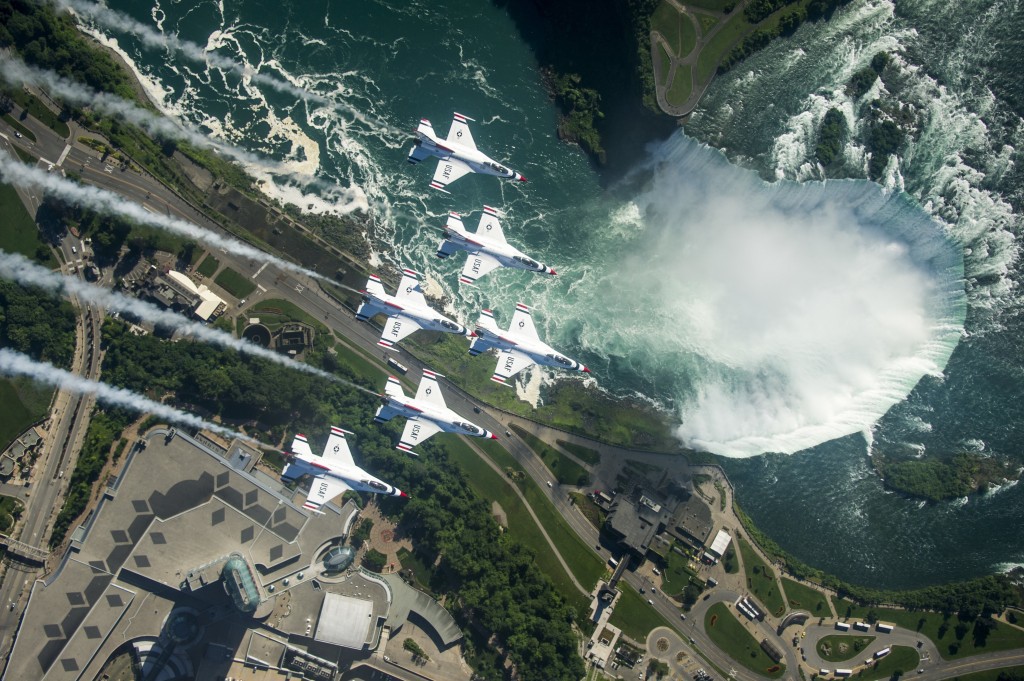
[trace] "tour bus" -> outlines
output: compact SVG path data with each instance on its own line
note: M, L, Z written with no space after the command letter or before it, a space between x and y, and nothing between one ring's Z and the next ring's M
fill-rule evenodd
M876 624L876 629L881 632L886 633L892 633L894 626L889 624L882 623L881 621Z
M614 568L618 566L619 562L617 559L613 558L608 558L608 563Z
M408 367L400 363L392 357L388 357L387 364L398 372L404 375L408 372Z
M835 675L839 677L847 677L853 675L853 670L849 669L837 668L835 671Z
M838 630L843 631L849 631L850 627L849 623L841 622L836 622L834 627Z
M874 653L874 658L879 659L889 654L891 651L890 647L887 647Z

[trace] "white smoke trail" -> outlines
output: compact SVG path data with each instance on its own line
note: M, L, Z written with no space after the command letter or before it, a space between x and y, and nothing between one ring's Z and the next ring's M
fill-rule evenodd
M342 186L312 176L303 169L303 162L293 161L278 163L256 154L216 140L173 119L148 111L110 93L96 91L86 86L65 79L54 73L37 69L18 61L0 55L0 78L12 84L22 86L29 85L36 86L71 104L87 107L110 116L115 116L141 128L157 138L179 140L196 147L210 149L242 164L257 175L283 176L293 178L302 186L317 189L337 204L337 210L344 214L365 210L365 197L360 189Z
M173 120L148 111L110 93L96 91L91 88L65 79L54 73L37 69L17 60L0 55L0 76L8 83L20 86L30 85L38 87L70 104L85 106L108 115L116 116L145 130L155 137L179 140L200 148L207 148L245 164L262 168L267 172L285 175L295 172L287 166L275 163L255 154L214 140L199 131L184 126Z
M196 339L257 357L329 380L341 380L327 372L291 359L270 350L236 338L222 331L185 318L175 313L146 302L117 293L101 287L91 285L73 277L64 277L34 263L20 254L9 254L0 250L0 277L16 281L21 284L35 286L55 294L66 291L89 303L135 316L148 322L167 326Z
M97 399L111 406L124 408L143 413L150 413L169 421L191 427L206 429L231 438L238 438L257 444L256 440L223 426L209 422L197 416L155 401L126 389L111 386L76 375L47 363L36 361L25 355L7 348L0 348L0 373L9 376L22 376L80 394L94 395Z
M147 47L175 51L195 62L209 65L221 70L232 72L243 78L305 101L329 107L349 115L354 119L373 129L385 129L390 133L401 134L405 132L377 119L372 119L351 106L240 64L233 60L210 51L195 43L179 38L176 34L165 35L122 13L110 9L100 4L78 0L57 0L59 6L85 16L110 29L133 34Z
M267 263L296 274L325 281L330 279L312 271L267 253L247 244L218 234L181 219L149 212L140 205L127 201L120 195L95 187L82 185L34 167L30 167L3 156L0 160L0 179L10 184L25 188L34 187L72 204L115 215L171 232L180 236L199 241L237 256Z

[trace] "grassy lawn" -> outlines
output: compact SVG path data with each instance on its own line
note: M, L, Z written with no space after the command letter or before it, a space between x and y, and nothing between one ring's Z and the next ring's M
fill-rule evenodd
M817 653L825 660L831 662L843 662L859 656L861 652L874 641L876 637L872 635L833 634L821 638L817 644Z
M261 461L271 467L278 471L282 471L286 463L285 459L281 452L274 450L265 450L261 458Z
M602 509L587 495L579 492L571 492L570 494L576 506L587 519L596 529L600 530L603 524L606 515Z
M11 94L12 99L24 110L37 120L53 130L66 140L70 134L69 126L63 121L57 115L34 96L22 89L15 89Z
M201 262L197 268L197 271L205 277L211 277L216 272L220 265L219 261L211 254L208 254L205 259Z
M516 397L515 390L490 381L495 365L495 357L491 352L472 357L468 354L464 339L447 334L420 332L406 340L406 348L422 361L474 396L482 402L549 425L616 445L639 447L660 451L676 451L679 446L662 414L642 403L624 402L588 388L579 381L568 377L550 387L545 403L536 409Z
M879 620L920 633L933 641L944 659L958 659L981 653L1003 651L1024 647L1024 631L991 619L991 628L986 632L972 622L961 624L955 614L947 617L940 613L886 609L856 605L845 599L835 599L834 603L838 616L869 619L868 613L872 611Z
M654 628L660 626L673 627L670 623L648 603L646 598L624 582L619 582L619 589L621 595L610 618L609 623L620 628L624 634L641 643L645 640L648 633Z
M680 14L668 0L662 0L653 13L650 20L651 30L659 33L665 38L674 56L681 57L684 53L680 52L682 40L680 29L681 22Z
M41 238L38 228L20 200L14 188L6 184L0 184L0 215L4 215L4 223L0 233L0 249L9 253L19 253L37 261L49 268L55 268L58 264L49 247Z
M681 58L686 56L696 48L697 36L697 32L693 22L688 16L679 15L680 50L677 54Z
M510 426L530 447L561 484L573 486L586 486L589 482L589 474L583 467L556 449L548 445L537 437L515 425Z
M5 448L30 425L40 419L46 414L54 392L52 387L44 386L23 378L7 379L0 379L0 404L5 405L0 411L0 449Z
M950 681L998 681L1000 675L1004 673L1018 677L1024 677L1024 666L1017 666L1000 669L996 669L950 677Z
M711 31L720 20L716 17L705 14L700 14L698 15L700 23L702 35L704 35Z
M600 455L598 451L591 448L575 444L562 440L556 440L556 443L578 459L592 466L600 463Z
M362 353L352 349L348 345L339 342L334 346L339 362L351 369L356 376L364 379L375 386L381 386L389 373L387 369L368 360Z
M915 649L904 646L893 646L889 655L882 658L873 666L859 674L857 678L863 681L873 681L892 678L896 672L900 672L904 675L915 670L920 662L920 656Z
M417 557L416 555L403 547L398 550L397 555L403 570L410 569L413 571L413 577L417 588L429 594L433 594L429 586L433 576L433 572L431 568Z
M728 54L734 43L752 28L750 24L740 11L732 14L726 22L704 47L701 51L697 61L697 75L698 83L704 83L714 74L720 60Z
M689 7L703 9L720 12L724 11L725 7L729 5L737 5L738 3L733 0L683 0L680 4Z
M692 578L696 577L695 573L688 566L689 559L670 549L666 555L666 566L662 573L663 581L662 586L665 593L672 595L680 594L687 586ZM703 581L698 578L694 581L703 589Z
M484 499L498 502L507 515L509 533L518 541L533 550L539 568L550 577L558 590L577 611L585 615L588 601L576 588L556 558L520 499L512 490L508 481L493 471L463 440L450 437L443 443L451 460L459 465L466 474L470 486Z
M826 597L823 593L801 583L783 576L782 580L789 608L806 610L818 617L829 617L831 612Z
M34 143L36 139L35 135L19 121L14 118L11 114L3 114L3 120L28 139Z
M692 90L692 81L691 70L688 66L676 70L671 84L666 93L666 101L672 105L682 105L690 97Z
M306 323L315 327L318 333L331 333L326 327L300 308L288 301L281 299L266 299L246 309L244 314L245 318L256 317L260 318L262 324L273 330L285 323L291 321L297 321Z
M27 164L34 165L39 159L35 156L34 156L20 147L16 146L14 148L15 152L19 158L22 162Z
M215 283L226 290L233 296L238 299L244 299L256 289L256 284L230 268L226 268L215 278Z
M532 482L515 459L496 441L486 440L477 443L487 456L504 470L512 469L521 473L515 483L523 494L553 542L579 582L587 588L593 587L606 571L605 563L565 522L543 490Z
M23 503L14 497L0 496L0 532L7 532L12 529L16 519L20 515L23 508Z
M735 541L739 546L745 570L747 585L753 595L758 599L768 612L776 616L781 616L785 609L782 596L777 587L773 569L766 564L755 550L741 537L736 537Z
M760 646L760 642L753 637L724 603L715 603L706 613L704 625L707 633L716 646L738 663L757 674L773 678L779 678L785 673L785 666L776 663L764 653Z
M669 54L666 49L665 45L659 41L655 43L657 47L654 53L655 67L653 72L667 78L671 61ZM657 85L662 87L665 85L659 82Z

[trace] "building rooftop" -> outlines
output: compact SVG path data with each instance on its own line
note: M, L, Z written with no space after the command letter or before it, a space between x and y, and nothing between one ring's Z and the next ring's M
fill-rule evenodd
M267 585L276 584L278 595L288 589L280 584L286 575L308 568L322 548L338 542L356 513L354 507L324 506L324 515L308 515L291 501L292 491L237 469L212 450L179 431L173 438L158 429L147 437L148 447L132 449L113 487L108 487L95 511L54 572L34 584L19 633L11 653L4 679L94 679L113 651L127 641L142 638L158 639L169 635L168 618L175 607L187 607L198 613L205 632L203 642L188 653L195 668L211 666L201 653L216 641L234 652L253 617L236 610L217 579L189 581L189 573L208 565L216 576L234 551L248 562L252 584L267 599ZM260 604L272 611L274 596Z

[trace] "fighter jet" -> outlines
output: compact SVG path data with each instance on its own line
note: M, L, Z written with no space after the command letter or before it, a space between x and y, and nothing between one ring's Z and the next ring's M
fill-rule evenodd
M425 119L421 120L415 132L417 138L408 156L408 161L412 164L416 164L433 155L440 159L430 184L432 188L449 193L444 187L470 172L486 174L526 182L526 178L519 173L496 162L477 149L467 123L470 119L458 113L454 113L452 124L446 139L442 141L435 133L430 122Z
M323 505L335 497L349 490L374 493L407 498L406 493L381 481L356 465L345 438L347 431L333 426L322 456L314 455L304 434L296 434L291 445L290 461L283 470L282 477L286 482L308 475L314 476L303 508L318 512Z
M476 331L477 336L471 344L469 352L474 356L493 348L499 349L497 366L490 380L507 386L506 380L521 371L535 364L585 372L590 373L589 369L581 363L556 352L539 338L528 307L522 303L518 303L508 331L503 331L498 327L490 310L482 310Z
M446 258L459 250L469 251L469 256L458 281L467 284L472 284L479 278L500 266L526 270L555 275L555 270L528 257L506 241L498 216L497 210L485 205L476 233L467 231L458 213L450 213L445 228L445 238L441 243L436 255L440 258Z
M385 422L396 416L403 416L408 419L398 445L397 449L416 455L412 448L438 432L446 432L484 438L497 439L496 435L466 420L447 407L436 379L441 376L429 370L424 370L415 398L410 398L405 395L397 378L393 376L389 377L385 388L384 403L376 412L374 420L379 423Z
M472 332L466 327L451 320L430 308L426 301L421 288L418 273L409 269L404 269L402 278L395 296L387 295L380 279L375 275L371 275L363 292L363 300L356 312L356 320L365 321L377 314L383 313L387 315L388 319L383 329L378 345L388 349L415 331L422 329L472 336Z

